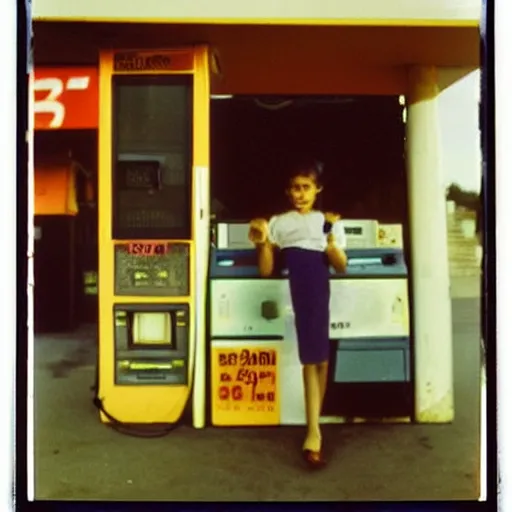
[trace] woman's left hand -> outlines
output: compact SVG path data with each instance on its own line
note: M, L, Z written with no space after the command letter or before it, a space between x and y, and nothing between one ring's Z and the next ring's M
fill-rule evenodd
M338 221L341 220L341 215L336 213L330 212L324 212L324 215L325 221L330 223L333 224Z

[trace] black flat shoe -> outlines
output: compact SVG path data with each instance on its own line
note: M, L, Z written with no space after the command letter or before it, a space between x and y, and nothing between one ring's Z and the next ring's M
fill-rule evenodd
M312 469L320 469L326 466L327 462L323 455L321 451L315 451L307 449L304 449L302 453L303 454L303 458L307 465Z

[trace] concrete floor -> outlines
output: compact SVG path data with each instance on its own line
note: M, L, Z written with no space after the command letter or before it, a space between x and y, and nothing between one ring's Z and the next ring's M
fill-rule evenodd
M323 472L310 473L303 469L298 456L303 430L296 428L254 429L207 429L199 431L183 426L164 438L139 439L121 435L99 423L97 412L91 401L95 354L92 329L84 329L74 335L37 337L35 347L35 462L36 498L58 500L262 501L359 500L474 500L479 495L479 418L480 368L479 299L453 299L454 363L456 420L451 425L361 425L329 426L324 433L331 463Z

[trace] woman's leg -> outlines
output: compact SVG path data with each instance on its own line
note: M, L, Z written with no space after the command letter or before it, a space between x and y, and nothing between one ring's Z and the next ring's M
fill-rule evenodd
M307 433L304 448L310 449L314 451L320 451L322 438L320 427L320 418L327 385L328 373L328 361L318 364L304 365L303 372L305 395L307 429Z
M322 399L319 374L316 364L305 364L303 367L303 374L305 397L305 403L307 427L307 433L303 448L313 451L320 451L321 447L321 436L319 423Z
M317 365L316 367L318 374L320 393L320 414L322 413L322 409L324 401L327 386L328 376L328 360Z

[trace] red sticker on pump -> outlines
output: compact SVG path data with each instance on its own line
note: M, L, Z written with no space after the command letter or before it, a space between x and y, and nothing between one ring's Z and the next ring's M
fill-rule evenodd
M159 242L145 242L143 243L131 243L127 245L127 252L132 255L149 256L154 256L167 254L170 248L170 244Z

